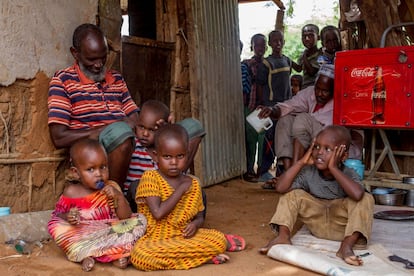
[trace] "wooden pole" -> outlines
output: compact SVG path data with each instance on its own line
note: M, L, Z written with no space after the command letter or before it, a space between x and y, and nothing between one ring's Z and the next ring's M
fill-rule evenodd
M284 26L283 22L284 18L284 10L278 10L277 12L276 19L275 30L278 30L282 32L283 34L284 30Z

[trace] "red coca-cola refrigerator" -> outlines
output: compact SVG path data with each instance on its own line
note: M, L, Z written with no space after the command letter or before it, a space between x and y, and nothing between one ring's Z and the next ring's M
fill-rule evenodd
M409 46L397 47L374 48L359 50L353 50L336 53L335 70L334 113L334 124L354 127L408 129L414 128L414 59L414 46Z

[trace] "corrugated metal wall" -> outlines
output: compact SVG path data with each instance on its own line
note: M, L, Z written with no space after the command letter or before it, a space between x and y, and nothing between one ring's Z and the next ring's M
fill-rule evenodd
M210 185L221 182L242 174L245 168L245 155L243 103L242 99L239 45L238 4L237 0L191 0L191 17L190 21L192 32L190 47L190 67L191 91L193 114L197 116L205 127L207 134L201 146L202 160L201 178L204 186Z

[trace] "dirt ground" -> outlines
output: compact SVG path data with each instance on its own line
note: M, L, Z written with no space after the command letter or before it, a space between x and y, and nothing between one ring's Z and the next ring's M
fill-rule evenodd
M234 179L229 181L209 187L205 189L208 198L207 217L205 223L206 227L215 228L225 233L232 233L241 235L246 239L247 247L245 251L229 253L230 262L220 265L205 265L186 271L169 271L141 272L131 266L124 270L117 269L110 264L96 264L93 270L87 273L82 271L80 265L66 260L65 256L53 242L46 243L43 248L35 248L32 254L23 256L17 255L13 247L0 244L0 275L7 275L97 275L101 276L118 275L135 275L139 274L152 275L272 275L318 275L311 272L273 260L258 253L258 248L264 245L273 235L268 226L268 222L273 214L277 200L277 195L272 191L261 189L260 184L246 182L240 179Z

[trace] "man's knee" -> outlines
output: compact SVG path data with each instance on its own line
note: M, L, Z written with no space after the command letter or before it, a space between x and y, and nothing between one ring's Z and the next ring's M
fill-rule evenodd
M322 129L322 125L313 118L310 114L306 113L302 113L297 115L293 123L292 128L292 135L305 149L309 147L311 143L315 135L316 137L317 132Z
M131 152L131 155L134 147L135 135L129 125L124 122L120 121L121 122L116 122L109 125L101 132L99 136L99 140L106 150L108 154L111 154L113 151L126 153Z
M279 129L286 131L288 131L293 128L292 127L295 118L296 117L291 115L287 115L278 119L277 123L276 128Z

